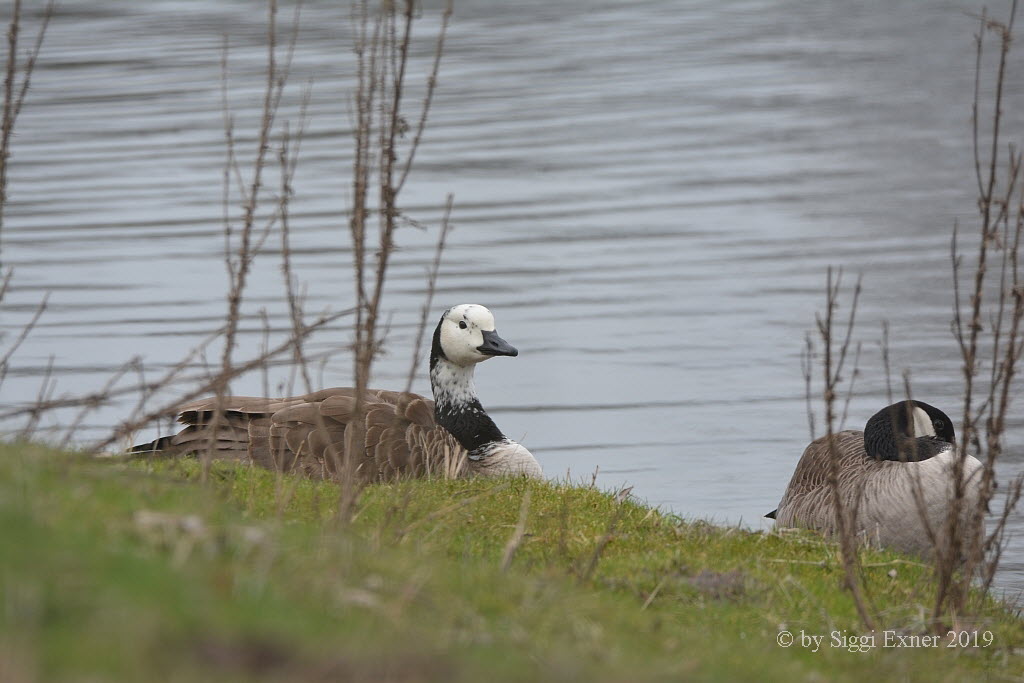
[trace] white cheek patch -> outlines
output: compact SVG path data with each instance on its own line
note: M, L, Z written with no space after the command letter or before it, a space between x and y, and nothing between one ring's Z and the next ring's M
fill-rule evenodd
M495 330L494 318L490 311L483 306L472 304L462 304L449 310L441 328L441 346L447 358L455 364L464 366L478 363L491 357L476 351L484 343L483 332ZM460 323L468 325L464 330Z
M461 329L458 324L447 320L442 326L440 340L442 349L446 357L455 364L463 366L477 363L490 357L480 353L476 350L484 341L482 332L472 327Z
M912 436L915 438L926 436L937 436L930 417L921 407L914 407L912 414L913 421L912 426Z
M465 364L468 344L466 338L470 330L462 330L449 321L442 326L441 337L441 345L446 357L451 361L459 365Z

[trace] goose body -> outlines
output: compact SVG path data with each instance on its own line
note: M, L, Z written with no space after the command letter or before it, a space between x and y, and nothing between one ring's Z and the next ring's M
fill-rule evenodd
M496 334L493 316L484 306L465 304L446 310L434 332L430 357L430 377L434 401L413 393L370 389L363 396L365 416L364 435L365 459L357 465L360 476L367 479L390 479L400 476L487 476L512 475L542 476L538 462L526 448L504 436L480 404L473 379L476 364L495 356L517 356L518 351ZM283 470L300 469L311 475L329 477L344 459L346 444L354 437L356 394L353 388L332 388L301 396L277 399L258 397L224 397L215 439L210 438L218 399L208 398L178 407L177 420L186 426L179 432L133 448L133 452L159 452L179 454L200 454L209 448L212 439L217 458L247 459L261 466Z
M904 401L882 409L869 420L863 432L850 430L833 435L838 461L838 489L844 508L854 511L855 530L864 542L922 556L929 556L934 548L928 527L940 540L954 496L956 452L952 421L938 409L919 401ZM835 508L833 494L828 484L831 458L827 436L812 442L804 451L777 510L766 516L775 518L778 526L816 529L827 535L835 534ZM980 460L968 455L963 466L964 493L963 520L978 501L982 466Z

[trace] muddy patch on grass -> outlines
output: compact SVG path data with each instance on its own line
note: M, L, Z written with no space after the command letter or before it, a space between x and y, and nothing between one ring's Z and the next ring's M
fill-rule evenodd
M695 576L688 579L688 583L703 595L717 600L726 599L735 599L743 596L746 592L747 576L739 570L733 570L725 572L720 572L704 569Z

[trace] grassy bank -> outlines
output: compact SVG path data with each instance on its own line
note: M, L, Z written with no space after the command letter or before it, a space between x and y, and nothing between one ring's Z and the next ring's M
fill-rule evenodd
M885 648L881 632L867 653L834 647L830 633L860 634L852 604L840 587L841 570L832 548L810 535L758 534L688 522L586 487L522 481L434 481L371 486L350 529L341 529L331 518L336 496L334 487L242 467L218 466L209 485L200 484L195 462L123 463L90 461L32 446L0 446L0 681L371 680L701 679L860 680L867 676L945 681L986 674L999 679L1021 677L1024 628L1012 615L994 605L983 623L969 625L993 634L988 648ZM876 614L885 628L919 633L929 590L926 570L889 554L867 554ZM800 633L826 636L818 652L800 646ZM776 643L780 629L794 633L797 643L785 649Z

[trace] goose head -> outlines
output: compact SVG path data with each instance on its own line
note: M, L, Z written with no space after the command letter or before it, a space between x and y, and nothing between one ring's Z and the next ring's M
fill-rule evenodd
M438 360L446 360L455 365L462 367L469 367L495 356L518 356L518 350L499 336L495 329L494 317L486 307L475 304L462 304L449 309L442 315L434 334L431 357L431 365L435 364Z
M869 456L878 460L905 461L918 461L925 460L946 450L955 445L955 434L952 421L944 412L924 402L913 400L904 400L884 408L868 420L864 430L865 450Z

